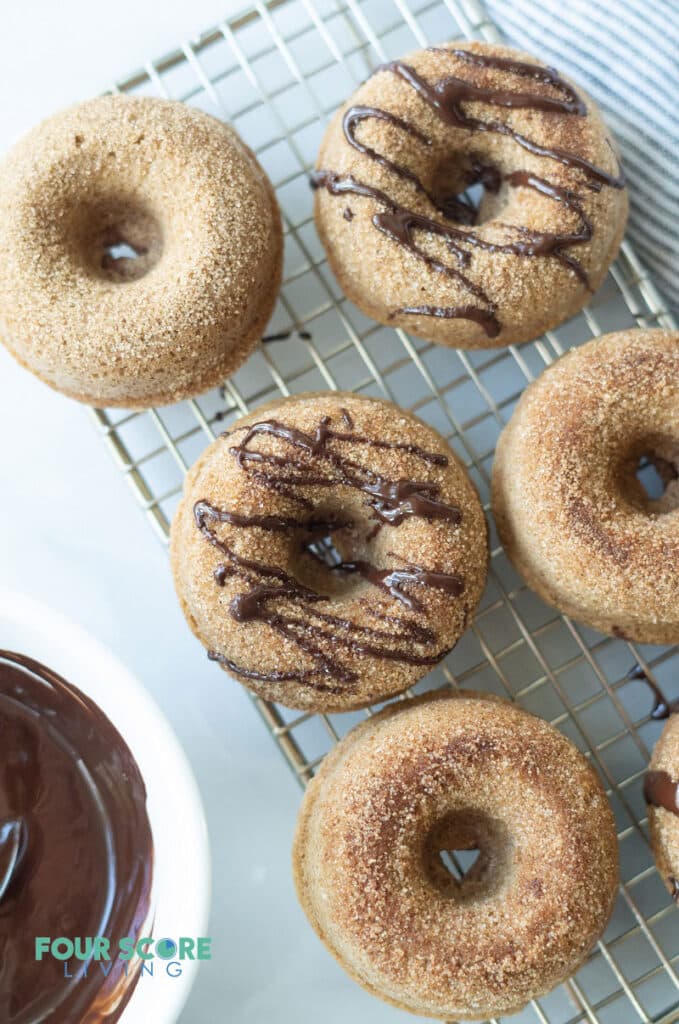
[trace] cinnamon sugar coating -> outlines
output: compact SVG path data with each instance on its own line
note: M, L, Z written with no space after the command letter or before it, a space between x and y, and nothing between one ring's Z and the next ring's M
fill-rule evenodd
M500 45L463 41L417 52L377 69L332 118L317 156L315 221L333 271L347 296L369 317L443 345L471 349L506 345L533 339L579 311L602 281L622 239L628 206L615 143L593 102L533 57ZM470 225L464 207L450 212L451 200L478 181L486 187L475 224Z
M444 1019L484 1019L517 1011L529 1000L543 995L578 968L607 924L617 889L617 838L612 813L596 774L575 747L551 726L506 701L481 695L447 694L394 703L350 732L324 759L303 800L293 850L293 866L299 900L318 935L349 974L372 994L413 1013ZM439 858L440 851L476 849L480 856L460 882L449 873Z
M648 805L648 813L651 841L657 868L666 886L675 899L679 901L679 813L673 813L666 808ZM654 750L650 765L652 771L665 772L675 783L679 783L679 713L671 715Z
M493 474L493 512L506 552L529 586L550 604L596 630L645 643L676 643L679 637L679 333L660 330L629 330L596 339L564 356L526 390L498 443ZM666 487L661 499L651 501L635 474L643 459L653 462Z
M466 629L485 585L488 556L486 523L474 486L446 442L436 431L391 403L344 393L316 393L280 400L243 417L209 447L187 475L183 497L171 527L171 557L176 589L187 621L199 640L229 673L262 697L299 709L337 711L364 706L405 690L441 660ZM334 557L328 558L328 538L334 546Z
M272 311L281 276L282 236L280 217L271 185L255 157L231 128L202 112L177 102L115 95L93 99L52 116L21 139L0 164L0 337L17 360L54 388L91 405L139 407L174 402L212 387L238 368L255 345ZM125 243L139 254L136 260L125 250L109 251Z

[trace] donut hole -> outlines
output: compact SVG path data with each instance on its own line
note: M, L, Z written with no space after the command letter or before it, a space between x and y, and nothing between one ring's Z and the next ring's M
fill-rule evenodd
M643 441L635 446L623 463L620 474L621 489L625 498L637 508L649 514L662 515L679 509L679 444L670 440L657 438L647 441Z
M90 273L97 277L116 283L125 283L141 279L156 265L162 253L162 232L157 219L147 210L133 200L128 200L123 197L113 197L92 203L79 212L80 259Z
M478 860L480 855L479 849L475 847L471 849L459 850L440 850L439 857L443 866L449 873L454 878L459 882L463 880L471 871Z
M450 220L465 225L478 225L495 218L504 202L502 195L502 175L498 168L476 156L455 154L444 156L433 168L429 190L441 212Z
M513 843L506 825L501 821L475 809L465 808L448 813L432 828L424 843L424 867L427 878L443 896L465 901L486 898L499 890L506 882L510 874L513 855Z
M342 556L335 544L332 534L328 534L320 539L315 539L305 546L306 552L314 558L320 565L325 567L330 570L336 569L342 564L343 560Z
M303 584L329 597L343 600L357 597L372 586L358 569L359 565L372 564L376 559L372 542L376 524L373 520L367 519L362 510L356 516L356 509L351 509L355 516L350 524L322 534L317 532L302 539L292 567L296 578ZM314 519L343 522L352 517L345 507L314 510Z
M662 498L665 493L667 485L666 474L662 472L662 463L648 456L642 456L638 462L636 476L647 497L651 501L656 501ZM673 479L677 478L676 468L672 467Z

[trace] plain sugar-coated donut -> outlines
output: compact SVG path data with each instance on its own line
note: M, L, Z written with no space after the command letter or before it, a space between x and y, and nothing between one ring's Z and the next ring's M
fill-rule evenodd
M197 637L226 671L260 695L294 708L335 711L364 706L404 690L441 661L467 627L484 587L488 557L486 525L479 499L465 470L442 437L423 422L389 402L342 393L316 393L279 400L239 420L207 449L187 477L183 497L172 524L171 553L176 588L187 620Z
M617 841L613 817L597 775L576 748L553 727L508 702L479 695L448 695L395 703L351 731L324 759L303 800L294 844L293 865L298 896L314 929L343 967L370 992L403 1009L429 1017L449 1019L481 1019L514 1013L532 998L539 998L578 968L607 924L617 888ZM442 864L440 852L478 849L479 857L460 882Z
M679 904L679 712L671 715L654 750L644 788L647 805L652 846L658 870L674 900Z
M679 641L679 333L660 330L631 330L598 338L565 355L526 390L498 443L493 474L493 512L507 555L532 589L561 611L602 632L645 643L675 643ZM636 476L639 467L650 461L666 486L661 498L651 499Z
M198 110L177 102L116 95L96 98L55 115L27 134L0 163L0 338L19 361L49 385L81 401L104 406L140 407L177 401L218 384L244 361L265 327L277 295L282 265L282 235L280 217L271 185L254 156L230 127Z
M595 104L554 71L531 57L503 46L467 41L426 49L379 67L332 119L320 148L312 183L316 187L315 220L331 266L347 296L368 316L440 344L471 349L504 345L533 339L577 312L600 285L618 249L626 222L627 198L615 144ZM461 194L472 185L484 189L478 212Z

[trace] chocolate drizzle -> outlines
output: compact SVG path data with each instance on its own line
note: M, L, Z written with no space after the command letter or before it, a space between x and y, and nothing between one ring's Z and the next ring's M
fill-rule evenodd
M491 104L513 108L521 107L586 116L585 104L575 90L553 68L502 57L483 54L456 48L429 47L429 52L434 52L453 55L464 62L493 69L506 71L511 74L530 79L540 84L555 87L562 95L563 99L554 99L530 92L526 93L501 90L483 90L472 86L459 79L450 79L445 81L457 82L462 90L473 89L471 94L458 96L458 103L464 99L482 99Z
M311 182L313 188L325 187L331 195L353 194L372 199L386 208L384 212L373 214L372 223L377 229L405 248L432 269L460 282L482 305L467 304L442 310L437 314L433 306L407 307L395 312L409 312L418 308L425 315L440 315L452 318L472 319L479 323L489 337L497 337L501 328L495 309L486 292L466 275L462 268L469 263L470 253L464 250L461 243L466 243L496 250L495 246L484 242L477 236L451 225L447 225L401 206L381 190L356 180L351 175L344 177L323 170L312 173ZM428 254L414 239L417 230L444 238L455 262L444 263Z
M47 668L24 655L0 651L0 1016L3 1024L28 1024L35 1021L83 1021L111 1024L120 1018L139 978L135 965L130 965L129 981L122 961L114 959L121 937L147 935L153 865L153 841L146 809L146 790L134 757L112 723L88 697ZM111 941L112 959L105 974L93 963L71 962L72 981L65 980L63 964L49 957L37 963L32 952L34 936L105 936Z
M679 713L679 699L671 700L667 699L659 686L648 674L641 665L636 663L629 672L627 678L631 680L637 680L645 682L651 691L654 699L654 703L651 712L651 718L655 720L663 720L669 718L672 713Z
M461 575L436 572L412 565L402 569L380 569L365 560L357 560L352 562L342 562L334 567L335 571L349 573L357 573L378 587L386 591L394 598L410 609L420 611L424 609L422 603L412 595L405 592L403 588L406 583L418 584L444 591L454 597L459 597L464 591L464 580Z
M622 172L612 175L576 154L556 147L544 147L514 130L508 123L500 121L486 121L464 114L461 104L466 101L479 101L506 108L520 108L586 116L586 108L574 91L550 69L461 50L439 50L472 63L525 75L532 69L534 78L558 87L565 92L564 100L533 93L526 93L476 86L472 83L454 76L444 78L431 85L412 68L401 61L393 61L377 69L390 71L402 78L424 99L443 121L453 127L479 132L509 136L520 146L533 154L551 159L582 172L589 181L619 189L623 188L626 181Z
M647 773L644 784L644 797L647 804L664 809L679 816L679 782L675 781L667 772L651 770Z
M503 182L510 188L528 188L564 206L578 216L580 224L576 231L558 233L531 231L523 226L506 227L518 236L504 243L488 241L460 225L474 225L477 211L463 197L442 193L427 187L415 172L357 138L357 128L369 118L385 122L410 136L416 145L431 147L433 143L422 131L398 115L376 107L354 105L345 112L342 124L347 144L413 186L415 192L424 195L449 224L428 217L400 204L383 190L333 170L320 169L311 176L312 187L323 187L334 196L353 195L372 199L384 209L371 217L374 226L434 270L458 281L474 301L448 306L422 304L402 306L392 314L471 320L479 325L490 339L499 335L501 328L495 304L481 286L470 277L469 266L474 249L529 258L552 257L575 274L584 287L590 287L585 269L569 249L590 241L593 230L578 193L526 171L515 171L503 177L497 169L473 160L467 184L482 183L488 191L497 191ZM575 153L556 147L545 147L516 131L506 121L481 119L465 113L463 103L471 101L509 109L530 109L567 116L586 117L586 106L574 89L551 68L457 49L431 49L470 64L499 70L556 90L557 96L531 91L484 87L457 76L449 76L431 84L403 61L392 61L377 69L387 71L406 81L446 125L476 133L492 133L507 136L528 152L552 160L581 172L589 189L597 192L604 186L619 189L625 185L624 173L611 174ZM452 259L445 262L428 254L416 240L416 231L444 239Z
M352 430L354 426L354 421L350 414L345 408L341 408L340 413L342 421L348 430Z
M674 902L679 904L679 880L671 875L668 879L668 883L671 888L671 895Z
M409 443L389 442L355 433L349 428L343 432L331 427L329 417L323 417L312 435L274 420L261 421L249 427L241 443L230 448L242 468L249 468L257 480L280 493L295 496L299 486L333 487L340 485L352 487L364 493L375 518L396 527L407 517L415 516L444 519L456 524L462 519L459 508L442 501L438 486L427 481L391 480L383 478L365 466L340 454L329 442L347 442L356 445L401 451L432 465L447 465L446 456L426 451ZM294 449L313 457L321 465L291 456L277 456L249 448L251 441L260 434L273 436L285 441ZM309 500L302 497L301 504L307 504Z
M410 182L417 192L424 194L439 212L462 223L473 224L476 211L469 203L455 195L441 194L426 188L417 174L408 168L390 159L376 150L360 142L356 136L356 128L366 119L376 119L390 123L408 134L423 146L431 147L431 141L421 131L398 116L379 108L364 106L353 106L346 111L343 120L343 130L346 139L353 148L372 159L401 178Z
M208 656L244 679L269 682L294 681L324 693L344 693L355 685L359 677L343 655L362 655L419 666L434 666L445 654L434 631L416 618L374 612L375 625L361 623L331 612L330 598L299 581L283 566L247 558L217 532L218 525L289 533L299 545L300 554L313 553L314 538L357 528L347 519L309 515L310 500L303 492L306 487L350 487L365 496L366 509L377 524L396 528L408 517L443 519L456 526L461 520L461 509L442 500L438 484L433 481L390 480L379 475L355 459L342 454L343 444L401 451L429 466L447 466L447 457L412 444L392 442L367 436L356 430L351 416L346 409L339 410L344 429L336 429L326 415L310 433L271 418L244 428L243 440L229 449L243 472L253 475L258 483L293 500L300 508L300 516L242 515L218 507L204 499L194 505L195 524L209 543L219 551L224 561L213 571L218 587L235 578L247 586L230 599L229 614L238 623L260 622L305 654L305 664L288 671L261 672L239 665L220 652L211 651ZM357 574L413 613L426 614L426 605L418 592L439 591L458 598L464 591L463 576L409 564L382 569L361 558L328 568L332 573ZM274 437L290 451L273 453L254 446L256 438Z

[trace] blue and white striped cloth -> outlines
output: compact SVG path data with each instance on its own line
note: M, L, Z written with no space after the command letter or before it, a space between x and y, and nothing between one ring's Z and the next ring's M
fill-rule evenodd
M600 105L620 145L629 185L631 208L628 232L639 254L663 290L669 307L679 306L679 0L486 0L486 7L508 43L535 55L578 81Z

